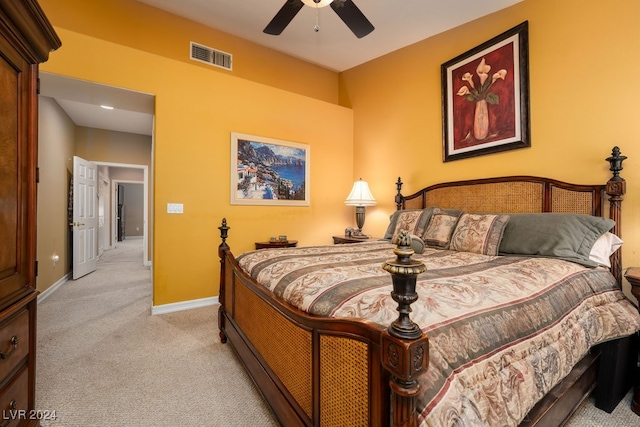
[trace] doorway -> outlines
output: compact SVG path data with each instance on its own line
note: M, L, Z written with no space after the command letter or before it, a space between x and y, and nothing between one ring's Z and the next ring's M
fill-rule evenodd
M104 162L95 162L102 171L109 176L110 184L109 188L108 201L103 201L104 204L109 206L108 210L110 214L108 223L105 216L105 238L110 244L106 250L117 247L118 243L126 239L127 235L142 238L143 252L143 264L147 267L151 266L149 227L151 222L150 217L150 208L151 204L149 186L149 167L144 165Z
M96 249L99 254L115 246L111 224L116 216L112 209L112 180L136 181L140 187L144 187L144 220L139 226L144 244L143 264L150 267L152 239L148 231L152 229L152 190L153 120L156 98L152 95L47 73L40 72L40 107L44 107L44 114L39 115L39 123L42 129L39 139L39 163L41 171L45 170L47 178L39 183L39 204L51 207L48 211L38 209L38 259L42 261L38 279L38 287L42 290L58 285L71 277L72 249L70 227L60 227L61 220L52 217L53 213L72 211L71 206L58 207L59 203L66 203L70 182L73 178L72 167L72 158L76 155L92 160L99 160L100 170L97 189L99 201L97 206L99 226L96 238ZM127 170L136 169L140 178L132 178L121 175L111 176L102 172L111 168L116 171L122 168ZM109 110L103 109L99 104L111 105L115 109Z

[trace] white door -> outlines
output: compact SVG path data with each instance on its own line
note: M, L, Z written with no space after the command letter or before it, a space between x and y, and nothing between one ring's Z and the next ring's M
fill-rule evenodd
M98 228L97 207L98 202L97 193L97 165L74 155L73 198L73 276L74 280L96 270L97 266L97 232Z

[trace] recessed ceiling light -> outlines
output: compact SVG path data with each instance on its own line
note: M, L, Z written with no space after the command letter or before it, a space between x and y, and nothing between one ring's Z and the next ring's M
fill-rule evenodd
M109 110L113 110L114 108L114 107L106 105L100 105L101 108Z

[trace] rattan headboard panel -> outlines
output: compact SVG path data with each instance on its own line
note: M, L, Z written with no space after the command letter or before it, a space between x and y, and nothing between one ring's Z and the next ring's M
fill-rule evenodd
M408 196L401 197L403 209L419 209L431 206L460 209L467 212L482 213L526 213L549 212L578 213L602 216L601 208L605 185L576 185L545 178L524 176L513 176L446 183L433 185Z
M572 213L580 213L592 215L594 211L593 200L593 195L589 192L585 192L573 191L557 187L551 187L551 201L553 212Z
M435 206L447 209L452 208L461 209L467 212L482 213L488 213L492 212L507 213L541 212L543 208L543 197L542 184L529 182L506 182L504 183L495 183L472 185L439 188L428 192L426 196L427 206Z

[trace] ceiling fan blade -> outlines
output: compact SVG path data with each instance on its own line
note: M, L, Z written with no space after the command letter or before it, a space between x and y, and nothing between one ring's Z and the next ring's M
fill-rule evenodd
M372 32L374 30L374 26L370 22L353 2L352 0L335 0L331 3L331 7L356 36L357 38L361 38Z
M304 5L301 0L287 0L284 5L273 18L263 31L264 33L274 35L279 35L287 26L301 9Z

